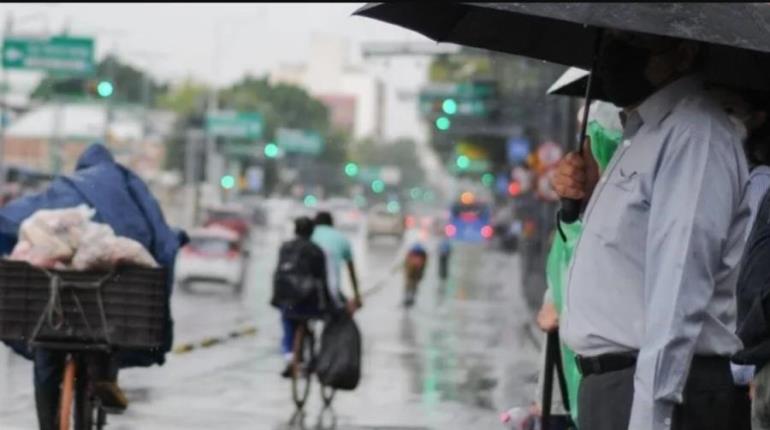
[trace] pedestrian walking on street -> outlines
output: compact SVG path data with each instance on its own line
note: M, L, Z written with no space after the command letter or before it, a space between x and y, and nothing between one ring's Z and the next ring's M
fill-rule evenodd
M735 334L735 288L749 214L746 193L748 171L739 134L723 109L705 91L698 73L700 45L696 42L608 30L600 47L596 75L606 98L623 110L623 141L589 199L583 214L583 231L577 243L567 283L560 333L567 345L575 351L583 379L579 392L579 428L589 430L731 429L730 416L733 392L730 358L741 346ZM585 162L574 152L560 162L552 185L562 198L585 199Z

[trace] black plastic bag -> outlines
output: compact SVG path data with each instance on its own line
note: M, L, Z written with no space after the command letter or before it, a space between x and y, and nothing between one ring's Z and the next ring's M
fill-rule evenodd
M354 320L348 314L343 312L331 318L326 324L323 331L321 350L318 358L316 370L322 384L340 390L354 390L358 385L361 373L362 347L360 332Z

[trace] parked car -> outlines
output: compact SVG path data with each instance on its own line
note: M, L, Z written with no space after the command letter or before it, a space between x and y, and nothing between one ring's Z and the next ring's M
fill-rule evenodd
M377 204L371 208L368 214L366 223L367 225L367 238L370 239L379 236L390 236L398 238L402 238L405 231L405 224L403 215L400 210L396 211L391 210L384 204Z
M192 230L188 232L190 241L180 252L176 263L175 274L176 280L183 290L189 290L190 284L194 282L207 282L231 285L235 294L242 291L249 259L249 250L244 247L244 240L234 231L221 226L211 226Z

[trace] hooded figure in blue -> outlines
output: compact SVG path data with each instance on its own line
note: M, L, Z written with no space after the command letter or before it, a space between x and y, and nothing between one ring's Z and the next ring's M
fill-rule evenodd
M160 350L143 352L121 352L114 358L116 366L123 367L162 365L165 361L165 355L171 348L173 337L173 325L170 314L169 300L173 284L174 262L179 248L188 240L184 231L174 231L166 222L159 205L144 182L130 170L117 163L107 148L97 143L89 146L79 159L73 175L57 177L47 189L37 194L17 199L0 209L0 254L9 254L17 241L20 224L37 210L70 208L84 203L95 209L94 221L110 225L117 235L130 238L142 244L167 271L166 300L167 327L164 345ZM24 343L8 344L18 353L35 361L35 374L36 396L41 427L45 427L41 413L41 399L44 403L55 402L58 397L58 384L61 378L59 357L54 353L46 351L30 351ZM56 390L55 398L42 399L37 391L45 386Z

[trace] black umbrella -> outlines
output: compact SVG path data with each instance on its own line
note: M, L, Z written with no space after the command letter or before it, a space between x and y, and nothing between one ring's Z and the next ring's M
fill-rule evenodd
M447 42L530 57L571 66L593 69L597 44L603 29L613 29L706 42L704 74L710 82L743 89L770 90L770 4L761 3L512 3L401 2L397 3L370 3L354 13L411 29L439 42ZM577 218L577 203L562 202L563 220L569 222ZM594 92L589 74L585 90L587 107ZM577 147L584 137L584 129Z

